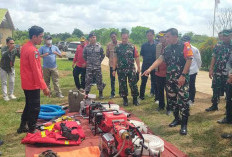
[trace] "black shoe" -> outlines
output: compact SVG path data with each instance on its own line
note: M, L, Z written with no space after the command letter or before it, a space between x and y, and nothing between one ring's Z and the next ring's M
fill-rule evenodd
M187 116L183 116L182 119L180 133L182 135L187 135L187 127L188 117Z
M87 95L88 97L89 91L85 91L85 95Z
M160 107L159 107L155 110L157 111L161 111L165 109L161 107Z
M101 91L99 91L99 97L100 99L104 99L103 92Z
M138 106L141 104L139 103L137 97L134 97L133 100L133 105Z
M26 126L26 122L24 121L22 121L19 128L17 130L18 135L19 134L23 133L28 132L28 130Z
M225 134L221 134L222 139L223 138L230 139L232 138L232 134L228 133L223 133Z
M123 106L128 106L128 101L127 97L123 97Z
M176 127L176 126L181 124L181 120L180 119L176 119L176 117L169 125L169 127Z
M115 95L112 95L109 97L110 99L115 98Z
M139 99L144 100L145 98L141 96L140 95Z
M218 107L213 105L212 106L204 110L207 112L213 111L217 111L218 109Z
M217 121L217 123L222 124L232 124L232 122L230 122L225 118L222 119Z

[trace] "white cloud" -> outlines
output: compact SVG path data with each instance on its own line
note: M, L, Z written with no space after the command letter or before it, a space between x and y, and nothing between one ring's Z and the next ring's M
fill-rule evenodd
M155 0L119 0L115 1L111 0L100 0L96 1L88 0L52 0L48 1L42 0L0 0L0 6L3 8L8 8L16 28L24 30L28 29L31 25L38 25L43 27L47 31L53 33L72 32L74 28L78 28L87 33L94 29L115 27L120 29L124 27L129 28L134 27L138 25L153 28L156 32L167 29L171 27L176 27L181 32L187 32L192 31L198 34L212 34L208 26L209 20L213 18L214 0L161 0L163 1ZM227 8L232 7L232 0L224 0L219 4L219 8Z

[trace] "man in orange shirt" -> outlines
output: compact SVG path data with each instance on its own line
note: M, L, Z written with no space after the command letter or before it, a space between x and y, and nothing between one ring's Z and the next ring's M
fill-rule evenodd
M42 89L44 94L44 95L49 96L50 92L43 78L42 70L41 65L40 59L40 55L37 48L36 49L36 45L40 45L43 39L43 32L44 32L43 28L42 28L38 26L32 26L29 30L29 36L30 40L25 44L22 46L21 53L20 65L21 83L22 88L24 91L26 103L25 106L21 119L21 123L20 126L17 131L19 133L28 132L32 133L34 132L36 128L36 124L40 110L40 89ZM28 125L28 129L27 130L26 125Z
M181 124L180 134L182 135L186 135L187 133L187 125L189 113L189 106L187 102L188 102L189 95L188 91L189 87L189 69L191 65L193 54L192 50L191 49L191 45L188 43L184 43L178 40L178 30L174 28L171 28L166 31L167 32L165 37L168 44L169 45L165 48L164 53L142 74L148 76L152 70L156 68L163 62L165 62L167 66L167 70L166 77L167 81L166 85L168 96L168 101L173 109L174 116L175 118L172 123L169 124L170 127L174 127ZM180 113L182 116L182 121L180 118Z

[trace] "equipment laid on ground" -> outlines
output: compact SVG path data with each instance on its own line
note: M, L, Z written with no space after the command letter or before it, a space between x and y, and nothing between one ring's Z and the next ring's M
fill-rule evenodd
M61 120L63 121L56 120L58 121L45 128L43 129L45 130L38 131L34 133L29 133L22 139L21 143L24 144L45 144L64 145L79 145L85 137L84 131L81 126L79 122L80 121L72 120Z
M46 104L45 106L44 104L40 106L40 112L38 117L39 119L50 120L61 116L65 114L65 111L64 111L62 106L50 104Z
M69 112L78 112L80 109L80 105L81 107L80 102L85 98L85 94L84 91L74 90L70 90L69 93L68 97L69 107Z
M47 150L45 151L40 154L39 153L39 157L60 157L60 156L56 154L58 153L51 151L53 150Z
M89 108L90 104L92 104L94 99L96 99L96 95L92 94L88 94L88 95L84 100L80 102L80 108L79 112L82 117L83 115L83 118L88 118L89 112Z

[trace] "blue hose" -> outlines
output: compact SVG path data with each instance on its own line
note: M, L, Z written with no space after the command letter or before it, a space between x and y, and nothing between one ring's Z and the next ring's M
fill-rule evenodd
M61 106L50 104L44 104L39 107L41 108L40 111L38 118L40 119L49 120L54 118L59 117L65 114L65 112L62 108Z

